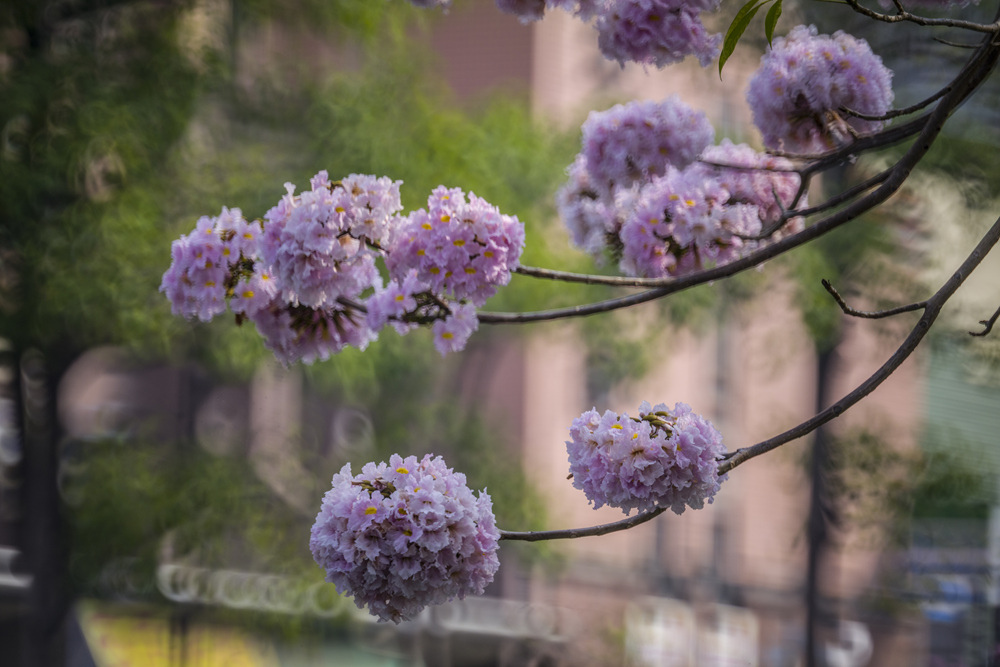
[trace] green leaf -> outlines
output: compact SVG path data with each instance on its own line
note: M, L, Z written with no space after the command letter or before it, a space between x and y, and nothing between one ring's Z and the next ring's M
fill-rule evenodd
M774 0L749 0L737 13L725 36L719 62L719 68L720 80L724 65L732 54L736 46L749 24L760 8Z
M768 42L769 46L771 46L774 30L781 15L782 7L782 0L778 0L769 10L765 18L765 36Z

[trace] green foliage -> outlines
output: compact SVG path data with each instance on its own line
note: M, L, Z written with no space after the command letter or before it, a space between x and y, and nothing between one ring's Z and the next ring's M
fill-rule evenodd
M0 160L0 244L5 249L4 269L8 276L0 327L18 346L46 344L93 335L97 326L115 329L124 291L135 287L125 283L148 266L150 245L142 245L156 232L155 218L135 218L128 206L141 213L150 211L151 201L140 192L134 200L118 199L118 193L139 184L153 184L167 153L186 127L199 87L199 73L179 49L178 35L180 11L145 7L128 15L107 16L113 37L104 37L94 25L86 24L79 42L59 42L60 50L50 55L52 37L37 36L40 25L20 26L28 42L10 50L15 64L0 83L0 123L8 140ZM147 76L152 69L161 76ZM19 26L8 28L17 35Z
M731 56L750 23L760 9L775 0L748 0L737 12L724 37L719 60L719 74L721 79L722 71L725 64ZM765 35L769 45L772 40L774 31L782 10L782 0L777 0L771 7L765 17Z
M855 527L876 532L895 545L909 545L914 519L985 519L996 499L993 475L966 454L950 434L946 449L927 445L945 436L933 428L924 434L925 444L920 450L900 450L887 445L883 435L889 426L877 426L852 430L834 438L830 448L830 469L827 473L831 495L837 499L837 505Z
M66 511L71 545L70 574L72 587L80 593L99 593L103 570L110 564L134 559L136 573L141 580L152 581L162 550L167 547L178 556L197 555L200 567L239 567L292 575L313 574L314 567L304 541L287 539L289 532L308 534L308 521L274 500L273 494L258 480L247 462L213 457L191 446L141 442L104 441L78 444L86 450L81 470L68 479L68 494L75 501Z

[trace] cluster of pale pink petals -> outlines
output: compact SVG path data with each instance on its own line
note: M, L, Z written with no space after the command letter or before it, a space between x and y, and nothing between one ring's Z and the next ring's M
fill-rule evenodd
M790 162L726 140L712 146L714 132L706 117L673 97L659 102L635 102L592 114L582 128L582 150L568 170L569 181L557 192L556 205L574 244L600 260L608 254L616 258L622 271L630 275L658 278L683 275L730 262L759 247L758 237L765 232L771 240L802 228L802 218L784 219L785 211L797 201L800 179Z
M582 136L581 155L585 162L589 178L600 194L608 195L616 189L664 175L669 167L682 169L692 163L714 139L714 129L704 113L695 110L681 101L677 94L659 101L634 101L624 105L619 104L605 111L592 111L581 128Z
M672 169L665 176L655 178L643 187L633 207L627 213L619 234L623 246L620 266L627 274L648 277L664 277L688 274L712 266L724 264L740 257L744 251L744 237L755 235L761 231L758 209L750 204L732 203L728 192L718 181L706 179L695 170L678 171Z
M430 197L427 208L402 217L398 180L355 174L333 183L324 170L311 179L311 188L296 195L294 186L286 183L286 195L259 221L247 222L238 209L224 209L218 218L202 217L193 232L173 242L173 261L160 286L170 300L175 314L207 321L231 308L239 322L250 320L277 358L284 363L323 361L348 346L364 349L387 324L402 334L422 324L431 327L437 349L443 354L462 350L478 325L476 310L502 285L508 283L524 245L523 225L481 198L441 186ZM390 283L384 286L376 262L384 259L389 271Z
M441 457L403 457L393 454L388 463L368 463L354 476L348 463L332 478L332 488L326 493L311 532L310 546L314 559L326 572L326 578L342 594L352 596L359 609L365 607L382 621L412 620L425 606L442 603L471 594L482 594L500 566L497 554L500 534L495 525L491 499L485 490L474 496L463 474L452 471Z
M855 112L871 116L883 115L891 108L893 93L891 85L892 73L873 52L866 41L839 31L831 36L819 34L815 26L797 26L785 37L775 39L748 85L747 100L753 112L753 121L761 133L765 147L805 153L823 152L850 142L854 135L877 131L884 125L883 121L862 119L850 113Z
M695 56L704 68L718 56L722 40L721 34L711 34L702 22L701 13L717 11L720 0L607 0L597 18L598 42L601 52L609 59L618 61L623 67L628 61L661 67L682 61L689 55Z
M203 216L197 222L194 230L189 235L183 235L171 244L172 264L163 277L160 289L170 300L174 314L206 321L225 311L230 278L233 270L239 267L242 258L255 256L261 232L260 224L247 222L239 209L228 209L224 207L218 217Z
M659 508L668 508L680 515L686 508L701 509L706 502L711 503L726 476L718 474L719 459L726 451L720 434L710 422L691 410L690 406L679 402L670 410L663 403L653 406L643 401L637 418L607 410L603 415L591 409L573 421L570 431L571 440L566 442L573 485L583 492L596 509L604 505L620 508L627 514L634 509L643 512Z
M472 193L466 194L460 189L441 186L432 191L425 209L420 209L400 218L392 233L386 263L391 281L385 292L379 292L369 306L369 313L373 323L391 319L413 322L425 321L432 316L435 345L442 354L463 348L467 339L478 326L474 308L483 305L499 288L509 282L512 271L517 268L524 245L524 228L516 217L503 214L494 206Z

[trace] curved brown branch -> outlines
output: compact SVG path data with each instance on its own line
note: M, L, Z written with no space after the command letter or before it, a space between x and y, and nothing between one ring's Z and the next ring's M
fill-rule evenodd
M572 539L582 537L599 536L628 529L649 521L665 512L667 508L663 507L641 513L616 522L584 528L543 531L516 532L500 530L500 540L535 541L562 539Z
M939 99L947 92L947 86L929 97L919 102L904 108L892 109L884 114L874 115L865 114L845 107L841 107L840 111L846 115L869 121L879 121L886 120L914 113L923 109ZM972 48L978 48L979 45L972 45Z
M927 304L926 300L892 308L878 311L860 311L848 305L839 293L828 280L822 278L821 283L824 287L832 296L845 314L855 317L871 319L879 319L926 308Z
M969 332L970 335L979 337L983 337L987 335L992 331L993 327L1000 316L1000 309L999 307L988 320L981 320L979 323L984 326L984 330L980 332Z
M719 473L724 474L750 459L770 451L781 445L805 436L843 413L873 391L892 374L908 358L924 337L938 316L942 307L1000 239L1000 219L999 217L959 268L931 298L926 301L923 314L904 341L883 365L859 386L835 403L808 420L772 438L729 454L720 466Z

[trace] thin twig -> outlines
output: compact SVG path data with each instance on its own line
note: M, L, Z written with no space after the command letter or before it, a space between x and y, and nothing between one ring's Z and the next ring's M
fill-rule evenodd
M994 325L1000 316L1000 309L999 307L988 320L981 320L979 323L984 326L984 330L980 332L969 332L970 335L979 337L983 337L987 335L991 332Z
M888 309L877 311L860 311L848 305L839 293L828 280L822 278L821 282L824 287L832 296L845 314L855 317L871 319L879 319L926 308L927 301L916 302Z
M979 44L969 44L959 43L937 37L933 37L932 40L947 46L964 49L973 49L978 48Z
M732 164L699 158L697 161L708 166L724 169L747 171L760 171L776 173L799 173L801 169L794 167L785 168L762 166L740 165Z
M856 0L846 0L847 4L855 11L869 18L886 23L910 22L927 27L950 27L963 29L986 34L996 34L1000 28L1000 23L982 24L970 21L947 18L932 18L917 16L907 11L897 2L897 13L892 15L880 13L863 6Z
M500 530L500 540L538 541L558 539L570 539L582 537L599 536L628 529L649 521L663 513L667 508L660 507L616 522L586 528L540 531L517 532Z
M841 107L840 111L846 115L852 116L863 120L874 121L888 120L897 117L914 113L923 109L939 99L947 92L947 86L938 91L933 95L919 102L904 108L894 109L890 110L883 114L877 115L871 115L862 113L846 107ZM971 48L978 48L979 44L971 46Z
M719 474L724 474L746 461L770 451L779 446L807 435L822 425L839 416L873 391L898 369L916 348L937 318L943 306L970 274L974 271L1000 238L1000 219L999 217L958 269L926 303L923 314L904 341L883 365L859 386L835 403L808 420L772 438L729 454L719 468Z

